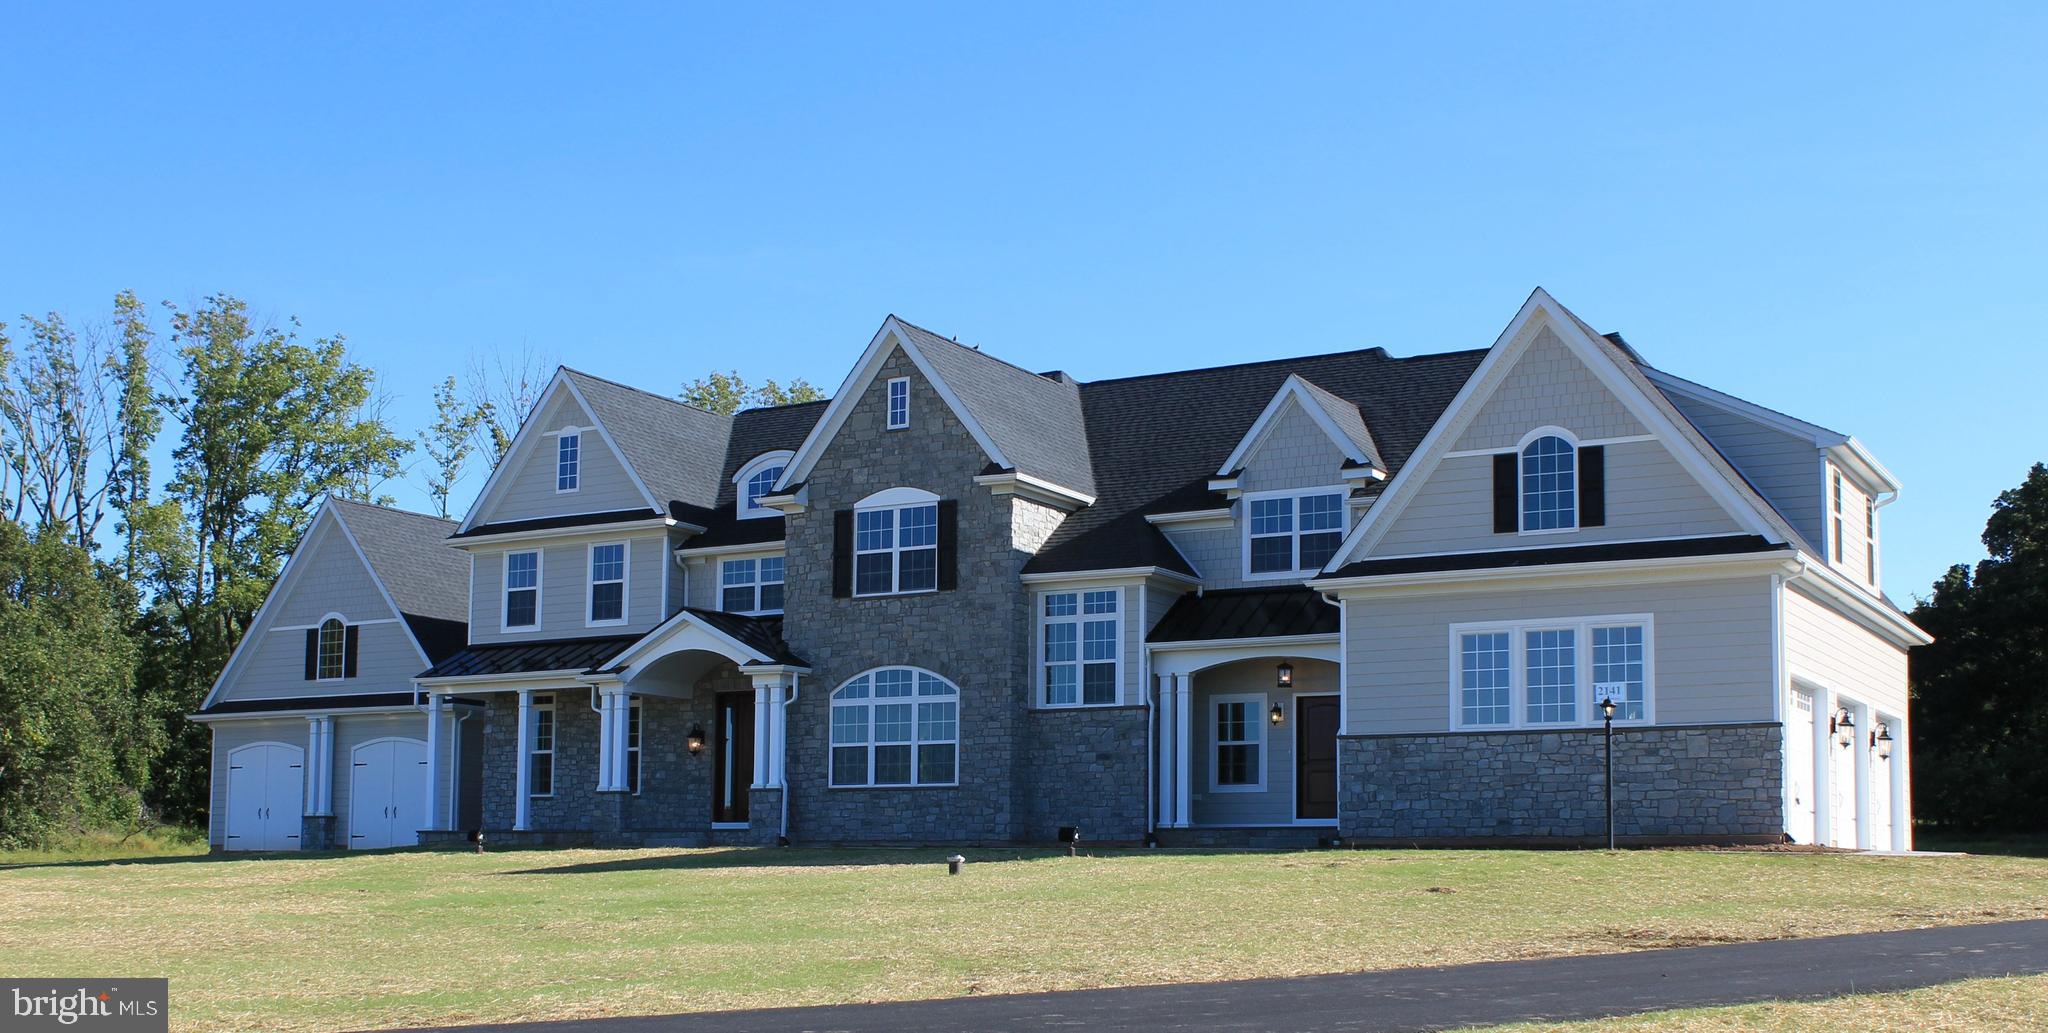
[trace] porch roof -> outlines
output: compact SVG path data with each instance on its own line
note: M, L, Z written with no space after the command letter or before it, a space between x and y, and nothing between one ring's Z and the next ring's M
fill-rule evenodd
M642 635L628 635L471 645L417 676L422 679L487 676L545 672L595 670L640 639Z
M1338 634L1340 611L1323 600L1316 591L1297 585L1280 587L1227 589L1185 594L1174 603L1147 637L1147 642L1156 643Z

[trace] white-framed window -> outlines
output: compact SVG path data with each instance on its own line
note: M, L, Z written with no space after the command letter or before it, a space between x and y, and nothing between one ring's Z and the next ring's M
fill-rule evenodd
M580 432L563 432L557 438L557 479L556 492L561 493L578 491L580 476Z
M1337 552L1346 530L1346 489L1325 487L1315 489L1249 493L1244 496L1246 577L1283 576L1318 570Z
M1266 696L1262 694L1227 694L1210 697L1210 711L1213 716L1210 790L1217 792L1250 792L1263 790L1265 785L1265 759Z
M786 469L793 453L786 451L774 451L758 456L748 462L734 476L736 499L736 515L743 519L777 517L782 515L779 511L760 506L759 499L772 493L774 486Z
M640 700L636 697L629 701L626 756L627 784L630 792L636 796L640 793L641 779L642 706Z
M727 612L751 614L783 612L784 598L785 558L778 556L722 560L720 567L721 597L719 608Z
M340 618L329 617L320 624L318 631L316 676L318 680L332 680L344 678L346 670L346 626Z
M1844 480L1839 469L1830 469L1830 494L1831 528L1833 541L1832 558L1837 565L1844 565L1847 545L1844 514L1845 502Z
M529 795L539 797L551 796L553 787L555 740L555 712L554 695L534 695L531 706L532 731L528 746L529 754Z
M908 667L884 667L858 675L833 691L831 698L831 749L829 781L832 787L948 786L958 785L959 691L954 684L926 670Z
M628 543L595 543L589 546L589 595L586 623L591 626L622 624L627 621L626 588L628 561Z
M887 383L887 411L886 428L890 430L904 429L910 425L909 397L909 377L891 378Z
M1539 431L1537 436L1523 444L1519 451L1519 505L1521 530L1525 533L1576 529L1578 523L1577 450L1573 442L1561 434Z
M1600 700L1612 698L1617 705L1616 723L1647 723L1653 718L1653 617L1640 614L1451 625L1450 634L1450 709L1454 728L1465 729L1595 726L1601 723Z
M540 620L541 553L536 550L505 553L504 562L504 583L505 589L503 627L509 629L538 627Z
M856 505L854 512L854 546L853 595L858 596L905 594L937 590L937 496L919 489L895 488L876 494Z
M1120 588L1052 591L1040 596L1041 627L1040 702L1045 707L1095 706L1117 704L1120 694Z
M1874 587L1878 584L1877 509L1875 499L1867 496L1864 501L1866 569L1867 582Z

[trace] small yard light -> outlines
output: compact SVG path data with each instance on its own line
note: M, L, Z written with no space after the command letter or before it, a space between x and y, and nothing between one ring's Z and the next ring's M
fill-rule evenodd
M688 733L686 739L686 746L690 754L694 756L700 754L705 744L705 733L701 726L693 726Z
M1284 722L1284 712L1282 707L1279 703L1275 703L1271 708L1269 712L1269 720L1272 725L1277 727Z
M1832 720L1833 728L1838 744L1845 748L1850 747L1853 743L1855 738L1854 733L1855 724L1853 715L1847 707L1839 707Z
M1879 723L1877 730L1872 736L1871 744L1880 760L1890 760L1892 752L1892 738L1888 724Z
M1283 689L1292 688L1294 668L1291 663L1282 661L1277 667L1277 687Z

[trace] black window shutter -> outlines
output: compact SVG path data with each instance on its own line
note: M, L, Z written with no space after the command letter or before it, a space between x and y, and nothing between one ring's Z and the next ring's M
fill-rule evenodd
M1578 450L1579 508L1579 527L1597 527L1605 525L1604 470L1604 446L1583 446Z
M957 566L957 500L948 499L937 502L937 589L942 590L952 590L958 587Z
M854 541L853 528L853 512L848 509L834 512L832 565L833 575L832 595L836 598L847 598L851 596Z
M1517 485L1519 456L1513 452L1494 455L1493 476L1494 533L1516 533L1519 529L1519 514Z
M356 677L357 673L358 640L359 626L349 625L345 627L344 648L344 677L351 678Z
M319 641L319 629L315 627L306 630L305 641L304 676L305 680L316 680L318 671L317 669Z

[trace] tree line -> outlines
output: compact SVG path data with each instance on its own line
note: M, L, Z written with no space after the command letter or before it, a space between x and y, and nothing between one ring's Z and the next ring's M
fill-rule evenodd
M218 293L191 305L150 305L124 290L104 321L78 323L57 312L0 324L0 846L38 845L86 829L203 823L208 804L209 740L203 728L189 720L251 622L322 496L389 504L388 487L414 476L440 516L453 513L466 473L500 458L553 372L531 354L483 362L435 386L432 422L408 435L391 427L373 369L353 359L341 334L309 338L295 318L276 324L255 318L243 299ZM682 399L721 412L820 397L808 382L749 384L734 371L683 384Z

